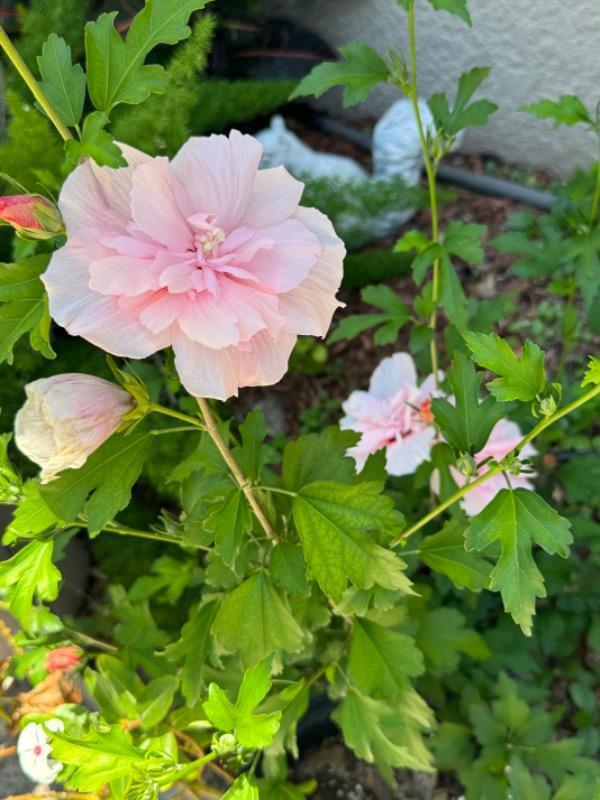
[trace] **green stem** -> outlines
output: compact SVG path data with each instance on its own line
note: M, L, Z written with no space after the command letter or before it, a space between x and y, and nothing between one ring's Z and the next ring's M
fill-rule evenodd
M204 425L198 418L156 403L151 403L150 411L174 418L187 423L202 431L206 430Z
M56 128L63 140L67 141L73 138L72 134L62 121L43 92L38 82L29 69L10 39L2 26L0 24L0 47L4 52L26 84L34 97Z
M172 544L181 545L181 541L178 537L165 533L140 530L110 523L102 528L102 532L104 532L156 541L160 541ZM72 522L65 525L65 529L75 527L84 529L88 527L87 522Z
M253 512L269 539L277 542L277 535L270 523L256 497L253 489L248 479L244 476L227 445L221 435L208 403L204 398L196 398L209 435L217 448L239 487L244 494Z
M416 56L416 37L414 0L410 1L408 12L409 44L410 54L410 88L409 97L417 124L423 159L427 178L431 213L432 242L438 244L440 239L438 202L436 180L437 165L431 158L418 101L417 63ZM433 330L433 337L430 346L431 367L437 386L439 361L438 356L436 335L437 323L437 310L439 302L440 284L440 261L438 257L433 264L432 287L432 310L428 326Z
M600 203L600 141L599 144L599 151L597 165L596 185L594 197L592 205L591 213L590 218L590 224L593 225L596 223L597 219L598 211Z
M158 785L161 786L167 786L181 780L191 774L192 774L202 767L218 758L218 754L216 752L212 752L200 758L181 766L177 771L173 770L170 774L159 780Z
M502 471L500 464L492 467L485 473L472 482L464 486L401 534L392 544L392 547L407 539L437 517L471 491ZM543 419L507 454L505 458L517 456L523 448L547 428L600 394L600 385L597 385L579 398L550 416Z

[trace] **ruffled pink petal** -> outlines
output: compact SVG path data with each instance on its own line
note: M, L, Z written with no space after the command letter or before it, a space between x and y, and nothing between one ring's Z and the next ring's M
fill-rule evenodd
M129 146L119 145L130 166L115 169L100 167L91 159L78 166L68 177L62 187L58 204L69 236L73 236L81 230L93 226L104 229L104 232L125 233L125 227L130 217L129 197L133 172L137 166L151 160L149 156Z
M302 284L321 252L321 246L318 238L304 225L297 220L289 219L276 226L258 231L254 237L234 253L234 263L242 263L263 286L276 293L287 292Z
M89 284L90 288L103 295L118 295L133 296L160 288L158 280L159 274L153 266L152 260L136 258L122 255L115 255L91 262L89 269L90 279Z
M167 158L156 158L135 169L132 177L131 198L131 212L136 225L148 236L164 245L171 251L184 252L193 246L194 236L192 232L180 207L187 202L182 186L173 174Z
M388 446L387 451L387 470L390 475L399 476L411 474L423 463L428 460L435 437L435 429L430 426L421 431L409 435Z
M254 338L246 349L232 347L219 350L213 350L190 340L182 333L176 333L173 338L173 347L175 354L175 364L184 387L192 395L224 400L238 394L238 389L245 386L268 385L278 382L285 373L290 355L297 338L284 331L275 341L269 334L260 333Z
M191 205L196 213L203 212L216 215L216 225L227 231L242 225L252 196L256 172L262 156L262 148L258 141L251 136L243 135L237 131L232 131L229 136L215 135L207 137L193 137L184 144L171 163L172 171L185 187Z
M416 387L417 383L416 369L412 357L406 353L397 353L382 360L372 375L370 383L370 392L382 399L390 399L401 389L405 387Z
M219 350L239 343L240 337L237 322L237 316L227 304L217 301L211 294L204 292L193 300L189 300L177 320L179 327L188 340L214 350Z
M268 330L272 337L277 336L286 324L286 320L279 312L279 301L277 297L257 290L250 286L243 285L231 280L225 280L220 283L222 290L222 303L233 311L236 317L240 341L247 341L263 330Z
M115 355L134 358L144 358L169 344L168 339L154 336L126 310L121 309L117 298L100 295L88 286L89 276L88 272L89 258L87 250L66 245L54 253L48 268L42 278L48 292L50 313L54 320L71 334L81 336L97 346Z
M297 334L320 336L325 336L330 326L333 314L342 304L335 298L343 277L343 262L346 251L343 242L337 237L331 223L325 215L315 209L299 208L293 217L301 222L318 237L322 247L322 252L310 270L308 277L296 288L280 297L280 313L287 318L287 329Z
M144 308L139 311L139 318L141 323L150 331L154 334L161 333L170 327L183 313L187 305L190 301L186 295L179 294L173 295L165 291L156 294L151 298L147 300Z
M387 404L383 401L364 391L354 391L341 406L344 411L346 416L341 419L339 424L342 429L349 429L363 432L369 429L380 420L385 420L388 409Z
M274 226L291 217L298 207L304 188L304 184L292 177L282 165L271 169L259 170L255 176L250 199L244 217L245 224L250 227L260 229Z

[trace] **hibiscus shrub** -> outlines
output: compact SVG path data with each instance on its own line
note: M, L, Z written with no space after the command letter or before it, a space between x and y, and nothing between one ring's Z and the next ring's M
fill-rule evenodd
M316 787L289 783L288 762L298 756L297 730L315 696L327 693L345 744L393 783L395 767L458 772L468 799L592 798L600 782L591 673L571 671L576 736L553 737L557 715L542 709L546 690L507 676L541 674L543 659L555 650L567 658L581 645L582 615L566 627L559 602L542 606L543 638L532 637L537 600L562 581L597 584L588 568L569 578L572 529L598 534L575 474L564 478L578 513L558 514L538 476L557 462L537 455L574 418L580 438L599 408L600 360L594 359L575 383L548 373L543 351L531 340L518 347L489 330L498 313L467 301L454 262L482 263L482 226L454 221L440 231L435 171L464 127L484 124L496 106L473 96L489 72L477 67L460 77L455 101L437 93L429 101L436 129L425 131L419 114L416 67L396 51L385 58L359 42L342 49L343 60L317 66L294 93L316 96L341 83L346 106L358 102L380 81L390 81L411 100L420 130L432 212L432 236L411 230L395 245L411 262L415 285L411 308L387 286L368 286L363 295L378 311L344 318L331 337L341 341L373 328L375 344L390 345L406 327L411 350L381 359L367 389L350 393L340 424L287 440L272 439L259 409L239 421L223 403L246 387L271 385L282 379L299 336L325 337L339 302L345 247L325 215L301 204L303 185L282 168L260 169L261 146L241 132L189 139L170 161L113 140L114 109L148 106L160 115L170 72L147 58L157 45L173 45L191 35L190 16L209 0L148 0L123 36L111 12L85 25L85 71L61 36L50 35L38 59L39 82L0 28L0 44L65 144L58 202L15 182L16 194L0 199L0 219L16 232L15 259L0 270L0 359L10 363L32 353L51 360L82 338L106 355L94 375L54 370L48 364L29 385L12 433L0 437L0 500L15 508L3 539L15 552L0 564L0 592L20 627L2 675L31 681L32 689L11 700L22 768L35 782L56 782L68 790L115 800L149 800L170 787L231 800L303 798ZM152 546L153 562L128 588L111 584L90 619L61 619L50 606L59 594L63 548L80 532L108 541L116 557L141 563ZM466 0L428 1L470 24ZM150 470L160 482L160 511L141 480ZM415 45L414 0L397 0L407 13L411 55ZM589 224L597 233L599 189L589 199ZM600 616L596 616L589 644L600 652ZM587 610L600 610L599 590L589 588ZM42 469L36 477L12 445ZM174 442L160 473L164 441ZM50 342L51 319L62 329Z

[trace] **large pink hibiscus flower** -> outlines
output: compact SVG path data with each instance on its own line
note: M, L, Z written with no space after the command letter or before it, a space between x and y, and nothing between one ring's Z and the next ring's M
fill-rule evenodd
M81 336L112 354L141 359L166 346L173 346L176 367L187 390L194 395L224 399L237 393L239 386L275 384L286 371L289 355L299 334L325 336L338 303L335 295L341 281L344 247L327 218L316 210L299 207L303 185L281 168L258 170L263 148L254 138L233 131L231 135L189 139L171 162L122 146L129 166L118 169L97 166L90 160L76 168L65 183L58 202L67 230L67 244L55 253L43 278L48 291L51 316L71 334Z

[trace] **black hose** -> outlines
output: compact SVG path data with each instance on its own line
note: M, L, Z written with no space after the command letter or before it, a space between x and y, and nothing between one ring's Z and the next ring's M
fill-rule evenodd
M438 178L441 183L469 190L481 194L509 198L543 211L549 211L557 198L552 193L524 186L515 182L486 175L482 175L463 168L442 164L438 168ZM371 152L371 140L370 136L324 114L313 114L310 119L315 128L328 133L341 136L366 152Z

